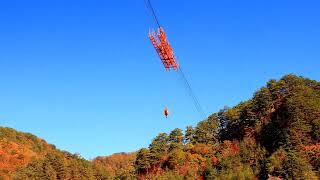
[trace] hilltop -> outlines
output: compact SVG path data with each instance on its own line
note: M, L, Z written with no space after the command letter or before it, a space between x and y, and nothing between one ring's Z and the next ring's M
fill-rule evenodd
M161 179L266 179L318 179L320 170L320 82L289 74L278 80L270 80L267 85L255 92L252 99L240 103L232 108L226 107L218 112L213 114L207 119L198 123L196 127L187 127L185 131L174 129L170 134L162 133L155 137L148 148L142 148L137 152L136 169L140 179L150 178Z
M25 179L109 179L110 176L104 168L97 166L90 162L84 159L78 154L72 154L68 152L59 150L53 145L49 144L45 141L29 133L19 132L11 128L4 127L0 127L0 179L18 179L16 180Z
M90 161L84 159L79 155L60 150L41 139L29 133L19 132L10 128L0 127L0 179L146 179L280 179L319 179L320 175L320 82L289 74L278 80L271 80L263 87L256 91L251 99L240 103L234 107L226 107L200 122L195 127L189 126L184 130L176 128L169 133L161 133L153 139L148 148L143 148L133 153L118 153L108 157L98 157Z

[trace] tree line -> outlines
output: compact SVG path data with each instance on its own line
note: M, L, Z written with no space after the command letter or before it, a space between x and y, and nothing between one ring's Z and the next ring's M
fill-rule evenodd
M240 103L234 107L225 107L197 124L195 127L189 126L182 130L177 128L168 133L160 133L155 137L147 148L143 148L133 153L118 153L108 157L98 157L90 161L84 159L78 155L59 150L40 139L28 133L21 133L9 128L0 128L0 179L13 179L17 180L28 179L48 179L52 180L61 179L97 179L101 180L116 179L122 180L133 179L214 179L319 179L320 175L320 83L316 81L290 74L283 77L279 80L271 80L263 87L256 91L251 99Z

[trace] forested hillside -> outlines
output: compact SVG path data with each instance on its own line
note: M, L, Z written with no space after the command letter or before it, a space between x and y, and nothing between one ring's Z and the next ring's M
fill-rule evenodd
M54 145L51 145L31 134L19 132L10 128L0 127L0 178L5 180L9 179L22 180L37 179L41 180L46 179L95 179L111 179L107 171L103 168L95 165L76 154L72 154L67 152L56 149Z
M95 158L92 162L97 166L104 167L104 168L109 174L113 179L135 179L136 175L135 174L135 169L134 164L136 157L136 153L115 153L114 155L108 156L102 157L102 156Z
M206 120L199 122L195 128L189 126L185 130L175 129L168 134L162 133L155 137L148 148L143 148L138 151L135 165L138 179L152 178L157 179L261 179L275 178L288 179L318 179L320 170L320 83L315 81L293 75L288 75L279 80L271 80L254 94L253 98L239 104L231 109L227 107L212 115Z
M279 80L271 80L254 94L252 99L242 102L233 108L226 107L218 112L213 114L207 119L198 123L195 127L189 126L184 130L176 128L169 133L160 133L153 140L148 148L143 148L134 153L118 153L108 157L98 157L91 161L86 160L77 155L62 151L29 133L24 133L8 128L0 128L0 179L146 179L257 179L319 179L320 175L320 82L288 74Z

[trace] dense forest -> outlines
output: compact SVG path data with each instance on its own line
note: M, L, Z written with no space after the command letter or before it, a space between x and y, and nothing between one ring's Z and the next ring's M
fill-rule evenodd
M83 179L157 179L161 180L172 179L295 179L319 179L320 175L320 82L293 75L287 75L279 80L270 80L265 86L256 91L251 99L240 103L232 108L226 107L204 120L199 122L195 127L189 126L184 130L176 128L169 133L161 133L153 139L148 148L142 148L136 152L130 153L119 153L106 157L101 156L89 161L84 159L79 155L62 151L29 133L24 133L8 128L0 128L0 179Z
M51 145L31 134L19 132L10 128L0 127L0 179L6 180L12 179L19 180L40 179L38 180L53 179L107 179L111 177L105 169L100 166L96 166L92 163L84 159L79 155L70 153L56 149L54 145Z

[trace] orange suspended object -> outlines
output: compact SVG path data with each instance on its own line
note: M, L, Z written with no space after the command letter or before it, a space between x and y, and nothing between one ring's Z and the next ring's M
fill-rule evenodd
M167 118L169 114L168 108L166 107L165 106L164 113L165 117Z
M152 16L154 21L157 26L157 31L153 30L149 31L149 36L150 40L162 62L164 66L167 71L170 71L171 69L175 71L180 75L183 82L188 93L192 99L195 107L200 114L205 118L207 117L200 104L198 100L194 94L189 82L182 71L182 70L175 56L174 55L173 50L170 44L167 39L166 33L165 33L164 29L159 22L158 18L150 1L151 0L145 0L147 8L150 10ZM164 114L167 118L169 114L169 112L167 106L164 110Z
M152 43L162 62L167 71L168 71L171 69L178 70L179 65L178 64L173 52L173 50L167 39L166 35L163 28L159 26L158 31L156 34L153 30L149 32L149 37Z

